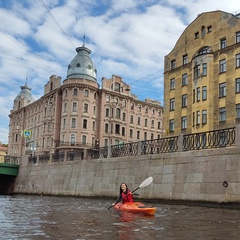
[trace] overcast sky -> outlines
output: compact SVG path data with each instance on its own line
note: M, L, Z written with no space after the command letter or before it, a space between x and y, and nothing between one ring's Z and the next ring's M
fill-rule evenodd
M32 94L36 100L43 95L44 84L48 81L50 76L54 74L65 79L68 65L75 56L77 47L82 46L85 37L85 46L92 50L91 57L97 69L97 79L100 86L102 77L110 78L113 74L123 77L123 81L130 85L132 93L136 94L140 100L150 98L158 100L163 106L163 79L164 57L169 53L184 30L201 12L220 10L235 14L240 11L240 4L239 0L125 0L19 0L0 0L0 141L8 144L9 120L9 114L13 106L13 101L20 91L20 87L26 83L32 88Z

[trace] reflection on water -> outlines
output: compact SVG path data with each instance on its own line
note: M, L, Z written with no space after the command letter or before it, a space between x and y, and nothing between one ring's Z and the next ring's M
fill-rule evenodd
M0 239L13 239L30 240L53 239L104 240L134 240L145 239L149 240L156 239L175 239L179 240L196 239L212 240L227 239L239 239L240 233L240 225L239 210L178 205L172 205L153 203L150 205L157 208L155 216L148 216L120 211L113 208L106 210L110 206L113 200L66 197L54 197L28 196L18 195L16 196L0 196L1 207L0 210Z

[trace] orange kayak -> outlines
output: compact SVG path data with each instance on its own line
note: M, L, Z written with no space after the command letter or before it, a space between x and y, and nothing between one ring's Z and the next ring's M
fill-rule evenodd
M128 203L121 204L123 203L118 203L113 207L116 209L133 213L140 213L150 215L154 215L156 210L156 208L152 207L147 207L143 204L139 202L128 202Z

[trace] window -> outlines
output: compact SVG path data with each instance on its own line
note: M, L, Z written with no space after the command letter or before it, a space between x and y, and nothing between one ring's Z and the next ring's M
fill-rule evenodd
M176 68L176 60L172 60L171 63L171 70Z
M239 43L240 41L240 32L237 32L236 35L236 43Z
M240 54L236 54L236 68L240 67Z
M186 86L188 83L188 77L187 73L186 73L182 75L182 86Z
M147 132L144 132L144 140L147 140Z
M110 96L108 95L106 95L106 102L110 102Z
M123 113L122 118L123 121L126 121L126 113Z
M132 103L131 106L131 110L134 110L134 103Z
M219 108L219 121L221 122L226 121L226 109L224 106L223 108Z
M67 110L67 103L64 103L63 113L64 112L68 111ZM45 113L45 115L46 115L46 114Z
M84 97L88 97L89 95L89 90L85 90L84 93Z
M120 124L116 124L115 127L115 134L120 134Z
M145 113L148 113L148 107L146 105L145 109Z
M170 99L170 111L173 111L175 108L175 98L171 98L173 99Z
M151 140L155 139L154 138L154 134L152 132L151 134Z
M220 40L220 49L222 49L226 48L226 38L224 38Z
M226 59L222 59L224 60L220 60L219 63L219 72L221 73L226 72Z
M140 125L141 123L141 119L142 118L138 117L138 123L136 124Z
M182 61L183 59L183 65L184 65L188 63L188 55L186 54L187 55L183 55Z
M87 139L86 135L83 135L82 138L82 144L86 145L87 141Z
M96 115L96 106L93 106L93 115Z
M181 119L181 129L186 129L187 127L187 116L183 116Z
M198 87L197 90L197 97L196 95L197 99L196 97L197 102L200 101L200 87Z
M207 88L208 87L204 86L202 88L202 99L203 101L207 100Z
M75 88L73 90L73 95L76 96L78 95L78 90L79 89Z
M169 120L169 131L172 132L174 131L174 119L170 119L172 120Z
M220 97L225 97L226 95L226 83L223 83L219 84L219 97L222 98Z
M76 138L75 134L71 134L70 139L71 146L72 145L74 145L76 140Z
M72 109L73 112L76 112L77 110L77 103L75 102L73 102Z
M122 109L118 108L116 110L116 118L120 119L121 117L121 110Z
M66 118L64 118L63 121L63 130L66 126Z
M202 26L201 31L201 37L204 38L205 34L205 26Z
M192 121L193 126L195 126L195 112L193 112Z
M120 83L115 82L114 85L114 91L119 92L120 92Z
M151 128L154 128L154 120L151 120Z
M200 111L197 111L196 114L196 124L199 125L200 123Z
M161 123L162 122L158 121L158 125L157 129L160 130L161 128Z
M141 105L139 103L138 107L138 111L141 112Z
M145 120L144 126L147 127L148 125L148 119L146 117Z
M193 97L192 95L193 99L193 103L195 103L195 89L193 89Z
M182 108L187 107L187 94L183 94L185 95L182 95Z
M125 127L122 127L122 136L125 136Z
M110 113L110 109L108 108L106 108L105 115L107 117L109 117Z
M207 122L207 110L202 110L202 124L206 124Z
M176 89L175 88L175 78L174 78L170 80L170 90Z
M97 122L93 121L93 131L97 130L96 129L96 123Z
M207 76L207 63L203 63L202 66L202 76Z
M237 78L235 81L235 87L236 89L235 88L236 93L240 93L240 78Z
M87 129L87 119L83 119L83 128L86 129Z
M133 131L134 130L130 129L130 138L133 138Z
M155 110L156 109L152 108L152 115L155 115Z
M65 92L65 96L66 98L68 94L68 90L66 88Z
M84 103L84 112L87 113L88 113L88 104L86 103Z
M107 123L105 123L105 133L108 133L109 131L109 124Z
M240 118L240 104L236 104L236 118Z
M137 139L140 139L140 131L138 129L137 134Z
M212 26L211 25L207 27L208 33L212 32Z
M133 124L133 115L131 115L130 118L130 123Z
M199 38L199 32L195 32L195 39Z
M71 128L76 128L76 118L72 118L71 121Z
M194 79L198 79L196 78L200 77L200 65L198 65L194 66L194 70L193 68L194 74Z

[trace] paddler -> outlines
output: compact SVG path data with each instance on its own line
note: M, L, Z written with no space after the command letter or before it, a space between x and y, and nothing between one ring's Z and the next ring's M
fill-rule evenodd
M112 205L113 206L119 202L122 201L124 203L128 202L132 202L134 201L133 199L133 195L132 193L128 188L126 183L121 183L120 188L120 190L119 195L117 199Z

